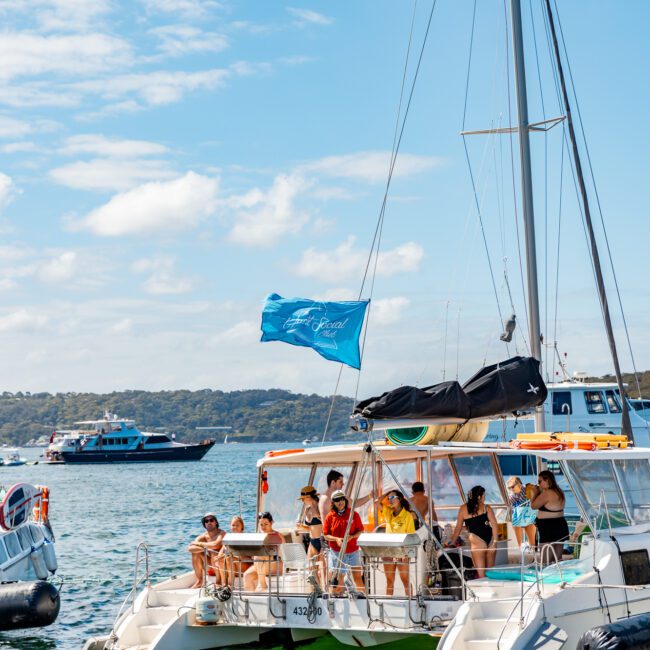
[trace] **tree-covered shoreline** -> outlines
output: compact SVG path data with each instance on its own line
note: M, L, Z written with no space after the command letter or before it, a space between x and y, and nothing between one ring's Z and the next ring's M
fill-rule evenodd
M0 395L0 442L19 446L50 433L56 428L70 428L75 421L100 419L105 411L127 418L133 418L141 430L163 431L176 434L176 439L189 442L207 438L223 439L226 430L213 431L197 429L197 427L232 427L227 431L230 441L248 442L275 441L301 441L307 437L322 436L331 404L331 397L301 394L279 389L224 391L205 389L196 391L182 390L152 392L137 390L130 390L105 394L83 393L13 393L5 392ZM328 438L339 438L349 431L349 417L353 402L351 398L337 396L330 423Z

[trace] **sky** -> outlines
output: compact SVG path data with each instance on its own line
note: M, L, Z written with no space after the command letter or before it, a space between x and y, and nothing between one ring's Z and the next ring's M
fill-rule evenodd
M3 390L34 392L278 388L330 395L335 389L340 367L306 349L259 341L261 308L268 293L325 300L357 299L383 199L398 115L403 119L432 3L372 0L288 3L276 1L148 0L6 0L0 4L0 358ZM453 378L466 379L480 367L528 350L521 266L522 227L514 135L459 135L462 130L492 129L517 123L503 1L479 1L472 40L473 1L438 0L408 111L387 202L376 274L361 292L372 299L361 374L344 368L338 392L362 398L403 384L426 385ZM648 2L640 0L558 0L558 9L596 185L589 192L600 203L637 369L650 369L647 211L645 197L650 169ZM561 125L545 133L531 134L545 373L556 377L554 342L569 371L605 374L612 369ZM523 3L531 123L560 115L538 0ZM623 370L632 368L598 210L594 208ZM499 342L503 319L515 312L519 324L513 344Z

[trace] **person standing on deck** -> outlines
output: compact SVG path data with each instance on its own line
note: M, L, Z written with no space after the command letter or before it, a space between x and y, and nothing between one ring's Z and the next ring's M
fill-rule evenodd
M333 469L327 473L327 488L323 494L319 498L319 508L321 516L321 520L324 521L332 508L332 494L336 491L342 491L344 480L343 474Z

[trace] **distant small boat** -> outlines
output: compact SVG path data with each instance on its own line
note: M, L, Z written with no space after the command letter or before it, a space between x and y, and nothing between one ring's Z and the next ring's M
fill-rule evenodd
M21 457L19 451L16 449L8 449L5 453L1 460L3 466L19 466L27 464L27 459Z

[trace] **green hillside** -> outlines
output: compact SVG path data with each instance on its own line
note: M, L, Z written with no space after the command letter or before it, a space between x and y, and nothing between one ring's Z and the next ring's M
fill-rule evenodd
M70 427L74 421L101 418L105 411L134 419L142 430L161 430L175 434L178 440L193 441L208 437L223 437L224 432L200 431L196 427L219 426L230 426L229 439L244 441L302 441L305 437L322 436L332 398L315 395L296 394L283 390L247 390L228 392L207 389L198 391L183 390L158 392L136 391L115 392L108 394L76 393L55 394L43 393L3 393L0 397L0 441L18 445L51 432L55 428ZM348 420L352 406L352 398L337 397L327 437L336 438L349 431Z

